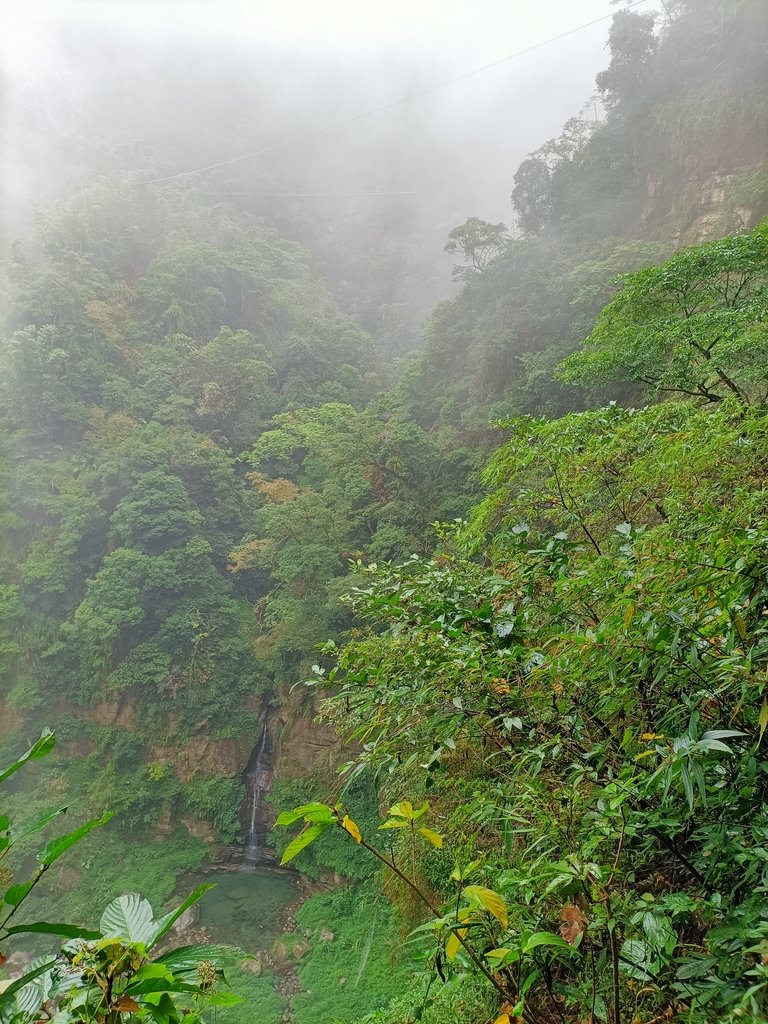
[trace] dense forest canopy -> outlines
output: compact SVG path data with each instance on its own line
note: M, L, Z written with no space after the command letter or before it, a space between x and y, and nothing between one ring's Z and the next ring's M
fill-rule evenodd
M442 201L389 194L378 208L281 205L301 170L288 145L269 170L214 166L204 150L231 129L231 110L196 148L157 127L140 140L131 114L118 132L83 90L80 109L44 143L65 170L3 251L3 330L0 354L0 747L4 801L0 821L0 966L15 944L32 976L0 992L0 1022L185 1019L223 1014L226 1024L426 1024L761 1022L768 1014L765 731L768 727L765 467L768 366L768 14L761 0L665 0L660 4L615 4L594 98L506 173L507 210L455 199L450 223ZM232 953L204 909L182 952L164 947L179 916L205 895L198 872L219 881L226 918L267 929L263 941L239 930ZM383 149L400 137L371 118L348 157L359 166L371 138ZM67 808L72 832L38 854L35 835ZM300 873L242 871L249 858L288 863ZM71 941L58 954L37 944L40 934ZM425 134L416 112L403 139ZM311 96L296 135L311 131ZM273 905L259 886L286 886ZM293 109L278 88L271 110ZM449 143L436 124L434 153Z

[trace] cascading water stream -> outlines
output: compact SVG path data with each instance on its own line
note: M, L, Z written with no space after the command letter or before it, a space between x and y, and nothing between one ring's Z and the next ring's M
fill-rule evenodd
M272 780L271 747L267 721L265 717L259 741L252 754L244 774L246 789L245 805L248 809L247 821L248 827L244 845L243 863L246 868L255 867L263 861L265 853L266 826L262 819L262 805L265 794L269 792Z

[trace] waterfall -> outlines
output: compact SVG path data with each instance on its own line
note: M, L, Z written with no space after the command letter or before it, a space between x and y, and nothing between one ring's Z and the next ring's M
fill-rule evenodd
M263 861L265 854L266 825L263 819L263 801L265 794L269 792L272 783L271 746L266 715L259 740L251 755L243 777L245 782L246 790L244 805L246 810L245 819L247 827L244 843L243 865L247 868L253 868Z

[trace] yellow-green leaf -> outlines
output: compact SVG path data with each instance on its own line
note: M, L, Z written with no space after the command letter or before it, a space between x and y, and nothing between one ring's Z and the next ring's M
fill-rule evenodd
M623 624L625 630L628 629L631 624L634 617L635 611L635 605L630 603L627 607L624 615Z
M360 843L362 838L361 833L357 825L349 816L345 816L341 822L342 826L353 838L358 843Z
M467 929L462 928L452 932L446 943L446 956L449 961L453 961L460 947L460 937L463 938L466 933Z
M425 827L418 828L418 832L434 846L439 849L443 847L443 841L442 836L430 829Z
M488 951L485 955L487 959L499 962L505 959L510 954L510 949L506 947L501 947Z
M760 731L759 742L761 741L764 733L768 725L768 700L765 696L762 702L758 722Z
M508 925L508 915L506 906L501 896L494 891L482 886L474 886L466 886L463 891L465 896L469 899L477 902L493 916L505 929Z
M390 807L389 814L409 820L413 820L414 814L413 808L411 802L407 801L402 801Z
M511 1024L510 1017L508 1013L502 1013L496 1020L493 1024Z
M736 613L734 616L734 621L738 632L741 639L745 641L747 639L747 635L746 626L743 618L740 614Z

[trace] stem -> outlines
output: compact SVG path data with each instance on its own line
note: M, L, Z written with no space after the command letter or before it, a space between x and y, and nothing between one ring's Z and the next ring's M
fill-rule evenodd
M420 889L416 884L412 881L392 862L363 839L360 839L360 845L400 878L436 918L442 917L438 909ZM509 993L495 978L462 936L456 931L456 937L474 964L505 1000L516 997L516 993ZM526 1016L526 1020L534 1020Z
M621 1024L620 988L619 987L619 954L614 925L609 931L609 936L612 967L613 1024ZM610 897L606 896L605 901L606 911L610 920L612 916Z
M30 888L24 896L9 912L0 924L0 929L5 929L8 922L14 915L23 902L38 883L47 869L47 865L43 865L38 870L36 874L31 881Z

